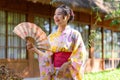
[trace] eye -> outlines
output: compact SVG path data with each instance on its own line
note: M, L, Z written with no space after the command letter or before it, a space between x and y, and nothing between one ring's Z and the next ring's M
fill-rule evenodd
M59 15L63 15L60 13L56 14Z

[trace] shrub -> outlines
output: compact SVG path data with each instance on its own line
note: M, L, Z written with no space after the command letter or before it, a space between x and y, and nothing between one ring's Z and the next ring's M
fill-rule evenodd
M5 65L0 65L0 80L23 80L22 76L21 78L20 75L14 72L15 71L11 69L6 67Z

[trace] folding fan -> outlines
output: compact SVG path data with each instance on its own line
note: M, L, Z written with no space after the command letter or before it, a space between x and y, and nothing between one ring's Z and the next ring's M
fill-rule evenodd
M49 50L50 44L49 46L49 41L48 40L45 32L39 27L35 24L33 23L27 22L23 22L19 24L14 28L13 32L23 39L25 40L28 39L32 41L32 43L33 41L35 45L38 49Z

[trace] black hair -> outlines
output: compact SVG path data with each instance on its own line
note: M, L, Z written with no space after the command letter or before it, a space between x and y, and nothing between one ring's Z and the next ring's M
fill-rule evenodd
M73 20L74 20L74 14L72 9L66 5L63 4L58 7L56 8L61 8L62 9L65 16L68 15L70 15L70 17L67 23L68 23Z

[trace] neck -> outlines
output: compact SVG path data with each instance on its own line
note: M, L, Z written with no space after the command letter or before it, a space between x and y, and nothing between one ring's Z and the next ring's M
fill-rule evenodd
M59 27L58 25L58 30L61 32L65 30L65 27L68 25L60 25Z

